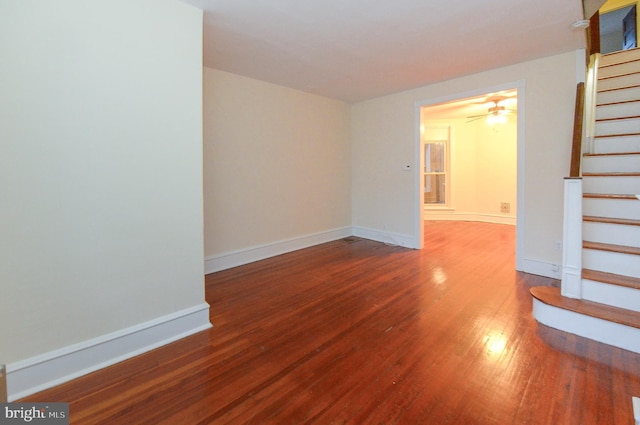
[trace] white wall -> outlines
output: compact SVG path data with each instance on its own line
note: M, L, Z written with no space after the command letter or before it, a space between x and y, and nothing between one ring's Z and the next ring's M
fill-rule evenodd
M409 237L417 233L415 215L415 174L402 171L403 164L415 164L415 147L417 136L416 103L471 92L523 80L526 88L524 115L525 163L523 169L518 170L524 180L525 197L523 205L518 205L518 214L525 214L523 258L531 271L551 274L552 264L561 264L561 252L555 248L555 241L562 240L563 178L568 172L575 93L577 63L582 55L573 52L493 70L439 83L392 95L355 104L352 109L353 199L353 226L380 232L384 229Z
M478 166L477 175L477 211L488 217L501 218L514 218L517 214L517 135L516 116L508 116L506 124L497 124L491 127L480 120L475 122L477 130L477 162ZM510 213L500 213L500 205L503 201L510 204ZM504 220L515 225L515 220Z
M204 76L205 248L208 272L218 270L350 234L351 214L351 166L349 105L339 101L212 69L205 68Z
M452 158L451 169L451 209L446 211L429 207L425 207L425 220L473 220L516 225L515 218L517 214L517 136L516 115L508 115L506 123L489 126L483 118L468 123L469 119L427 120L423 121L426 126L449 126L451 130L451 154ZM511 205L510 213L502 213L499 206L503 201Z
M14 371L41 361L72 354L75 349L118 338L151 322L178 315L184 310L204 308L202 209L202 11L173 0L112 0L105 2L78 0L39 1L5 0L0 4L0 93L0 203L0 257L3 261L0 270L0 363L12 363ZM129 350L143 349L133 344ZM80 368L96 367L83 363ZM113 356L126 354L115 350Z

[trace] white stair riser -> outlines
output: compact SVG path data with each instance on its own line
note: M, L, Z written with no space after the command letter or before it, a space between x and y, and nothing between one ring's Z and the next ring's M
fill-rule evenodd
M595 134L596 136L624 134L640 133L640 118L632 118L628 119L623 119L607 121L596 121Z
M588 249L583 249L583 268L611 273L627 276L636 277L640 278L640 256L635 255Z
M636 60L640 59L640 49L631 49L629 50L622 51L614 53L602 55L599 62L599 66L602 67L615 64Z
M627 219L636 219L640 218L640 200L625 200L611 199L585 198L583 201L583 214L589 216L622 218ZM637 260L640 261L640 256Z
M606 156L599 157L587 156L583 158L582 167L583 172L640 172L640 154L636 155Z
M628 246L640 247L640 226L595 222L585 221L583 224L583 239L588 241L612 244Z
M640 311L640 290L616 285L612 285L601 282L593 281L586 279L582 279L582 293L583 299L613 306L629 310Z
M601 79L599 77L597 84L597 89L598 91L629 87L636 85L640 79L640 75L636 74L627 75L614 77Z
M634 61L624 62L606 66L600 66L598 70L598 78L604 78L614 76L618 76L638 72L640 72L640 61L636 60Z
M627 136L625 137L612 137L598 138L594 139L594 153L605 153L636 152L640 152L640 136Z
M597 94L596 100L597 104L604 104L616 102L620 102L636 100L640 100L640 86L638 87L630 87L622 89L599 92Z
M596 119L600 119L621 118L640 115L640 101L633 102L617 103L607 105L597 106L596 113Z
M593 177L585 176L583 179L583 192L586 193L614 194L636 194L640 193L640 177Z

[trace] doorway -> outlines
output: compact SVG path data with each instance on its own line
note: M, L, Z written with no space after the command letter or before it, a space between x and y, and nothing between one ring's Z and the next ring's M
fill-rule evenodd
M637 8L635 3L614 9L612 7L616 5L611 2L611 8L607 7L608 3L605 3L599 18L600 26L600 49L602 54L631 49L637 47Z
M517 210L524 200L524 131L523 127L524 81L459 94L426 100L418 104L419 133L417 150L420 159L418 204L421 236L424 231L424 220L463 220L516 225L516 269L522 270L521 258L523 243L524 213Z

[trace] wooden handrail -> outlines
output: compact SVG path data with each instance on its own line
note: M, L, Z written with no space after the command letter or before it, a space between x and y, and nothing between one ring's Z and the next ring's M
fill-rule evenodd
M580 169L582 149L583 126L584 116L585 85L583 81L577 84L573 132L573 137L571 155L570 170L569 177L580 177Z

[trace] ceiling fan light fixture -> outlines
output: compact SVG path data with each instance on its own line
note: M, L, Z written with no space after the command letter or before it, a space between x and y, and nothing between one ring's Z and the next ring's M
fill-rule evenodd
M487 124L491 125L498 124L504 124L507 122L507 118L505 113L495 112L489 115L488 115L486 120Z

